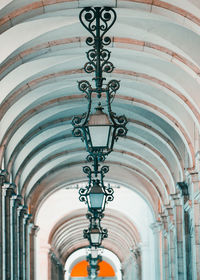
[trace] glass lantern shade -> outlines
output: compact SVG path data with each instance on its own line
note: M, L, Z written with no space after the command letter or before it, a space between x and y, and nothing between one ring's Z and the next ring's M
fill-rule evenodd
M93 248L92 247L91 251L90 255L91 253L91 258L96 259L98 258L98 253L99 253L97 249Z
M89 120L87 126L89 137L88 145L90 149L94 150L105 149L109 150L112 140L113 129L113 125L110 120L107 114L103 113L103 108L100 106L98 106L95 113L91 115Z
M91 229L90 233L90 237L91 245L94 246L99 246L101 244L102 236L102 235L99 229L98 228L95 228Z
M90 263L91 266L96 266L98 263L98 259L95 259L91 258Z
M103 191L101 186L100 186L98 181L95 181L88 196L88 205L90 210L104 210L105 202L105 197L106 197L104 192Z
M93 280L94 279L97 277L97 273L96 268L91 268L90 276Z

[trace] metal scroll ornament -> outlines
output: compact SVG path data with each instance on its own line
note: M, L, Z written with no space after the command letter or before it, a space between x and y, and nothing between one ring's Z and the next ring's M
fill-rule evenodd
M93 8L89 7L82 10L79 16L80 21L85 28L90 32L91 36L86 39L86 44L92 48L87 53L87 57L89 61L84 65L84 69L86 73L91 73L95 72L95 77L94 79L96 83L96 89L99 95L102 91L102 84L104 79L106 79L102 77L102 72L111 73L114 68L113 64L109 61L110 57L110 51L109 51L103 47L108 45L112 42L109 36L105 36L106 32L110 29L116 20L116 12L112 8L106 7L102 8L98 7Z

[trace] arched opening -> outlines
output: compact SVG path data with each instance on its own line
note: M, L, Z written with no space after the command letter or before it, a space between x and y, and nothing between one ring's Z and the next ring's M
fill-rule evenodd
M86 277L88 276L87 267L90 264L85 260L83 260L75 265L72 269L71 274L71 278L74 277ZM99 263L100 271L99 269L98 277L114 277L115 275L115 274L114 270L110 264L105 261L103 261Z
M112 6L117 14L117 21L108 32L112 42L108 48L114 68L113 73L104 73L107 82L113 79L120 80L120 87L112 103L112 109L117 115L124 114L128 120L128 132L126 136L115 143L113 152L106 158L105 163L110 169L103 180L113 185L115 193L113 202L106 205L106 210L102 225L108 229L108 238L103 240L102 260L111 265L117 279L139 280L200 279L199 237L200 203L200 63L199 55L200 37L200 5L198 0L158 0L154 1L142 0L33 0L29 1L9 0L0 0L0 45L4 46L0 53L0 218L0 279L63 280L70 277L71 269L84 260L87 254L88 240L83 238L83 229L88 228L88 221L85 216L87 206L79 202L78 190L88 179L82 171L87 153L83 142L72 136L72 118L87 111L88 102L77 86L77 81L84 79L92 82L92 74L87 75L82 69L87 59L85 55L87 48L85 42L88 33L81 25L79 19L80 10L85 6Z
M140 278L142 273L145 275L155 275L155 271L156 243L151 227L155 220L152 214L152 209L141 196L129 188L121 185L112 184L115 191L115 199L106 209L103 224L109 231L109 241L105 239L103 242L103 246L117 255L120 260L120 265L126 274L130 265L134 268L132 272ZM82 230L87 227L87 220L85 217L85 212L77 198L79 185L70 185L53 193L43 202L37 214L36 221L40 228L37 236L38 270L39 275L46 277L48 273L48 255L49 251L53 252L60 262L64 264L75 248L77 249L88 246L88 241L83 239L82 234ZM141 211L143 212L144 217L141 221ZM117 210L121 208L121 213ZM46 265L43 264L46 259Z

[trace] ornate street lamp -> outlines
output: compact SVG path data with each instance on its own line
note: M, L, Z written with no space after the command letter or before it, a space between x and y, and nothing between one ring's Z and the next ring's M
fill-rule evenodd
M87 268L88 272L88 276L92 279L95 279L97 277L99 270L100 269L99 264L102 260L102 258L103 257L99 256L96 258L92 258L92 257L90 254L87 258L88 263L89 261L89 266Z
M89 228L84 230L83 233L83 237L88 239L91 247L95 247L96 248L100 247L103 239L108 237L108 233L107 229L103 229L100 224L100 218L96 218L90 214L86 214L87 218L90 220L90 224Z
M99 266L97 265L95 266L88 266L87 271L88 269L88 275L90 279L96 279L97 276L99 271Z
M120 136L125 136L127 132L126 123L127 125L127 118L123 115L118 116L111 110L111 104L120 85L118 80L112 80L105 84L104 82L105 78L102 77L103 72L107 73L111 73L114 68L113 64L109 61L110 57L110 51L109 51L103 47L111 43L110 37L104 35L109 30L116 20L116 13L112 8L108 7L101 8L99 7L89 7L82 10L79 17L82 24L90 33L93 36L86 38L86 44L92 47L94 47L87 52L87 57L89 61L85 64L84 68L85 72L90 73L95 72L95 77L92 79L96 82L94 88L88 81L84 80L78 82L79 89L85 94L88 101L88 111L79 116L75 116L72 121L74 127L73 132L74 136L82 138L86 145L86 149L94 159L96 157L101 160L113 150L114 143L118 138ZM93 106L92 101L92 95L96 95L99 99L104 95L106 99L106 108L102 107L101 102L99 102L97 107ZM92 107L95 112L91 113ZM107 112L103 112L104 109Z
M83 171L87 174L89 179L89 183L86 187L82 188L80 188L79 193L80 194L79 199L81 202L85 202L88 206L88 210L96 217L105 210L105 205L108 201L112 201L114 197L113 196L114 191L113 190L110 186L105 186L103 180L104 174L108 172L110 167L106 166L101 167L100 171L98 171L98 165L96 171L95 167L93 172L89 166L84 166ZM100 179L96 179L97 175L100 175ZM92 177L93 176L96 178L92 179Z
M87 261L88 261L90 266L95 266L99 264L102 260L102 256L98 255L96 256L98 257L93 258L91 254L90 253L87 257Z
M114 143L122 136L126 136L127 130L127 118L123 115L118 115L112 111L111 105L120 86L120 81L113 79L105 83L106 78L103 77L103 73L111 73L114 69L113 64L109 61L111 52L104 48L111 43L111 38L105 35L112 26L116 20L116 12L110 7L88 7L81 10L79 17L82 25L89 31L90 35L86 40L86 44L92 48L86 53L88 61L84 66L85 73L95 73L95 77L91 80L95 82L93 86L88 80L82 80L78 82L78 89L83 92L88 102L87 112L83 113L82 115L74 116L72 121L73 129L73 135L82 139L85 143L86 149L89 154L86 158L88 162L92 162L93 170L88 166L83 166L83 171L87 174L89 181L87 186L79 190L79 200L84 202L88 205L88 209L91 214L86 215L90 220L90 224L89 228L84 230L84 238L88 238L91 248L96 248L100 247L102 240L108 236L107 230L101 227L100 223L106 203L113 200L113 189L109 186L105 186L103 180L104 176L109 170L109 166L102 166L99 171L99 162L103 162L108 154L113 151ZM90 266L90 273L94 280L98 266Z

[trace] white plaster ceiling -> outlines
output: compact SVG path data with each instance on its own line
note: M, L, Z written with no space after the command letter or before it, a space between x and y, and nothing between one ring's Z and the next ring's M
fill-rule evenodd
M85 43L85 37L89 35L79 22L78 15L83 6L98 5L102 6L106 4L115 8L117 13L117 21L109 33L112 39L111 49L111 60L115 67L114 73L106 76L108 82L112 78L120 80L121 86L112 105L113 112L125 114L129 118L127 138L118 140L113 153L107 158L111 170L107 175L107 180L124 183L142 195L153 209L156 218L161 208L169 202L169 195L176 192L176 183L185 179L185 170L195 170L195 155L199 148L200 114L200 78L200 58L199 54L200 36L200 4L194 0L174 1L170 0L162 1L135 0L101 1L83 0L77 1L53 0L33 1L5 0L0 2L0 43L1 47L0 58L0 98L1 102L0 119L0 157L3 167L7 168L14 182L34 215L41 202L64 183L77 182L85 179L80 167L85 164L85 148L80 139L72 138L71 117L87 110L87 102L77 86L77 80L86 79L91 81L92 76L84 73L83 68L86 59L85 52L89 49Z

